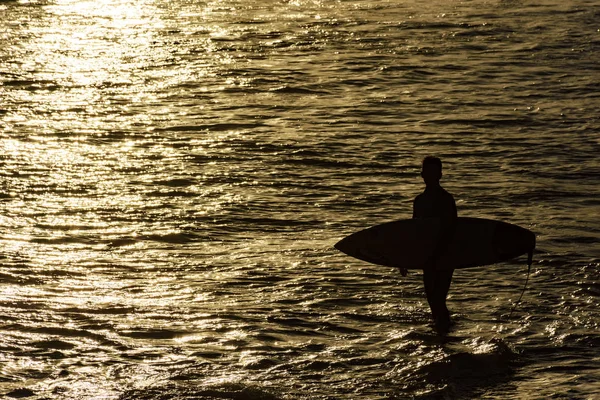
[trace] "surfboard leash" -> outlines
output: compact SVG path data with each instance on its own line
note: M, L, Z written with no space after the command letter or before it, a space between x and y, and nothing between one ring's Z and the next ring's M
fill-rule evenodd
M512 315L516 308L520 303L526 290L530 274L532 262L533 260L533 250L531 250L528 254L528 269L525 283L519 298L512 308L508 318L510 319Z

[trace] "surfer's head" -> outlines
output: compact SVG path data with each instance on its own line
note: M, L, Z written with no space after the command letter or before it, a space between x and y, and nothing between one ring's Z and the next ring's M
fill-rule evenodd
M442 176L442 162L440 158L432 156L428 156L423 159L421 175L426 185L434 184L438 184Z

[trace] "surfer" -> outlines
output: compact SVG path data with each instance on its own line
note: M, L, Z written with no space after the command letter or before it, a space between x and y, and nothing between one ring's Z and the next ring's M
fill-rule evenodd
M446 249L452 237L456 223L457 213L455 201L452 195L440 186L440 181L442 174L442 163L440 159L429 155L423 161L421 175L426 186L424 192L416 197L413 204L413 218L439 218L441 222L441 232L438 244L432 251L423 273L424 286L426 295L432 314L437 329L444 332L448 330L450 323L450 315L446 305L446 301L454 270L446 270L436 269L437 261ZM406 271L401 271L404 276Z

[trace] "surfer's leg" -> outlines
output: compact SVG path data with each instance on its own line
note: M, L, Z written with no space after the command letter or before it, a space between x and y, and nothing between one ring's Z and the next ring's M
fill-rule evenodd
M436 275L435 289L438 300L442 302L445 308L446 299L449 291L454 270L440 270Z
M435 271L427 269L423 270L423 278L426 297L431 310L433 319L436 320L437 312L435 296L435 289L436 279Z
M450 324L450 314L446 304L446 300L452 280L453 270L441 270L437 272L434 287L435 289L433 294L436 312L435 315L436 326L440 329L447 330Z

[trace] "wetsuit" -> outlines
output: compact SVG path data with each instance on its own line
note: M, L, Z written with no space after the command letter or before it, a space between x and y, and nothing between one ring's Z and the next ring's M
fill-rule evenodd
M441 256L452 237L454 231L457 214L455 201L452 195L440 186L427 187L424 192L415 198L413 206L413 218L440 218L442 226L437 247L432 249L432 253L428 264L429 268L425 268L423 276L426 295L437 327L443 329L447 329L450 322L449 312L446 305L446 299L451 282L454 270L437 270L435 267L436 260Z

